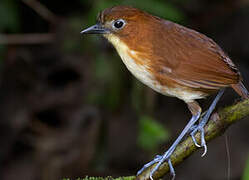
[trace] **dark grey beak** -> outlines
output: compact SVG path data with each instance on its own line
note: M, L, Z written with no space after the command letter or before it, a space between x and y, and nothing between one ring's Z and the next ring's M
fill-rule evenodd
M81 30L81 34L105 34L110 32L109 30L103 27L102 26L102 25L98 23L99 24L96 24L82 31Z

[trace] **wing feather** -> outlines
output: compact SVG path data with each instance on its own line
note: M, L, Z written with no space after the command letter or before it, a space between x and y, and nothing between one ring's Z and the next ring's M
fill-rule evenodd
M169 21L161 20L166 22L165 23L161 23L164 30L169 32L167 33L161 33L161 37L159 41L158 38L154 39L155 44L153 48L154 49L153 54L158 56L154 57L154 61L152 69L159 72L164 73L169 78L179 83L188 87L194 88L215 89L219 89L228 86L232 84L236 84L240 79L240 75L235 65L230 59L214 41L206 36L195 31ZM165 71L161 68L166 67L172 70L170 71ZM162 74L160 74L160 79L162 79Z

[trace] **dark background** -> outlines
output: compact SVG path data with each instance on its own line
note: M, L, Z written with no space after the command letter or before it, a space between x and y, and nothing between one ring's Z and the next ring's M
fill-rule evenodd
M163 153L177 136L190 118L190 114L185 103L175 98L165 97L154 92L137 81L128 71L123 64L112 46L101 37L95 35L83 36L79 32L85 28L94 24L97 13L104 8L120 4L128 4L142 9L159 16L179 23L199 31L214 39L230 56L238 66L244 78L245 85L249 88L249 0L171 0L139 1L129 0L120 1L110 0L76 0L72 1L46 0L0 0L0 71L1 75L0 86L0 180L50 180L91 176L121 176L132 175L157 154ZM201 149L176 168L177 180L184 179L221 180L226 179L228 160L225 145L225 139L223 135L209 144L207 156L201 158ZM231 162L231 179L249 180L249 123L247 118L229 128L227 133ZM232 104L240 99L233 90L228 89L217 106L219 108ZM213 97L200 101L204 110L208 107Z

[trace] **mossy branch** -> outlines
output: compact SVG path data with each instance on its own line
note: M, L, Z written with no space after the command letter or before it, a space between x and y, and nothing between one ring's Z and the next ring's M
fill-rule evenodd
M218 136L222 135L229 126L245 117L249 115L249 100L245 100L236 104L222 109L215 113L213 113L208 123L205 127L205 137L207 143ZM189 157L192 153L198 149L194 144L190 136L183 141L183 142L178 145L171 157L171 159L173 166L175 166L181 163L185 158ZM157 165L155 164L146 169L146 170L137 177L133 176L125 177L114 178L110 177L104 178L92 178L94 177L89 178L89 177L81 179L82 180L135 180L133 179L140 180L149 180L150 171ZM155 173L153 177L154 180L156 180L162 177L167 173L169 172L169 167L167 163L165 161ZM195 137L196 137L198 143L199 141L200 144L200 133L197 133Z
M236 104L222 109L215 113L213 113L209 121L205 127L205 138L206 142L210 141L218 136L222 135L229 126L236 122L237 122L248 115L249 115L249 100L245 100ZM171 157L171 160L174 167L179 164L186 158L189 156L198 149L201 149L195 146L190 136L183 141L183 142L178 145ZM153 177L154 180L158 179L165 175L165 174L169 172L169 167L167 161L160 166L160 167L155 173ZM154 168L156 164L154 164L148 168L141 174L137 177L137 180L149 180L150 171ZM200 133L197 133L195 136L198 143L200 143Z
M106 177L92 177L78 178L74 180L133 180L137 177L134 176L132 176L122 177L114 178L110 176ZM64 178L61 180L73 180L69 178L68 178Z

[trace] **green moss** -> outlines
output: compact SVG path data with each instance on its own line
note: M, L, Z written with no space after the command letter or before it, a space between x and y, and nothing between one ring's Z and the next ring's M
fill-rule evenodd
M249 100L246 100L242 102L229 107L225 108L220 112L219 113L219 114L221 118L221 119L225 119L227 123L228 122L230 124L237 120L238 119L240 119L248 115L249 113Z
M135 178L135 176L131 176L123 177L114 178L110 176L106 177L90 177L86 176L85 178L79 178L75 180L134 180ZM68 179L62 179L65 180L70 180Z

